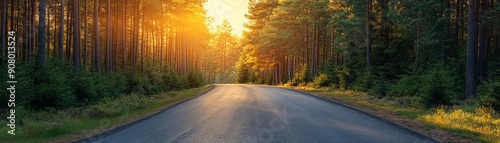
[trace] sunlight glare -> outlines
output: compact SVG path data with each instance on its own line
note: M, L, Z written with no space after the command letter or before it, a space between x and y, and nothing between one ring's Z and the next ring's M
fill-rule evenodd
M207 11L207 15L214 18L214 21L211 26L213 26L220 25L224 19L227 19L233 28L233 32L232 33L239 37L241 37L243 30L245 29L243 25L247 20L245 16L248 10L248 0L208 0L204 5L204 7Z

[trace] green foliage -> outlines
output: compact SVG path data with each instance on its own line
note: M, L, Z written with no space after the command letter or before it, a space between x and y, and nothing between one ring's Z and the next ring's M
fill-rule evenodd
M331 56L327 63L326 67L324 69L324 73L328 76L328 80L327 82L333 86L337 85L339 81L339 77L338 79L336 71L336 66L334 62L333 63L333 59Z
M500 111L500 69L495 69L491 68L493 69L488 70L487 74L489 78L487 78L488 81L484 83L483 84L479 89L479 94L484 98L482 102L484 102L482 104L486 106L490 106L495 109L495 110ZM500 64L500 59L496 59L496 60L491 61L488 66L491 67L498 67Z
M29 86L34 88L33 93L27 95L30 96L28 103L31 108L36 109L42 109L48 107L57 108L59 109L74 106L76 99L74 93L74 89L71 88L71 77L70 76L72 72L71 67L61 64L55 62L48 64L46 68L38 69L33 70L33 73L31 73L32 83L28 83L24 86Z
M189 71L187 76L187 80L189 84L189 87L194 88L202 86L204 83L203 79L201 74L195 71Z
M328 86L330 84L329 80L329 76L325 74L319 74L318 76L314 78L313 82L312 82L309 84L310 86L315 88L324 87Z
M432 69L426 74L422 76L422 78L421 82L422 86L418 93L420 98L419 100L426 108L435 107L441 105L450 105L452 102L452 97L453 93L451 90L454 85L453 86L453 81L451 77L449 76L447 71L446 71L441 68L437 68L439 69Z
M486 97L486 99L482 104L493 107L495 110L500 111L500 82L499 80L495 80L495 81L484 84L480 91L480 94Z
M364 69L362 73L358 75L358 76L353 84L353 89L357 91L362 91L366 92L371 88L373 87L375 83L373 82L377 79L376 78L373 74L373 72L369 69Z
M19 63L16 69L16 79L18 82L16 85L16 106L23 106L29 109L43 110L50 109L59 109L92 105L104 99L115 99L127 93L136 93L146 95L151 95L160 92L174 90L186 89L192 87L198 87L203 85L202 75L191 70L186 76L179 76L178 73L168 68L161 71L155 68L148 68L141 74L131 70L109 74L101 74L84 70L77 72L74 71L72 66L60 62L56 60L50 60L47 64L45 68L40 69L34 68L33 62ZM9 94L7 90L1 90L2 95L0 101L7 103ZM3 81L8 81L7 76L2 76ZM3 73L7 73L4 68L0 68ZM6 108L6 104L1 106L2 109ZM1 84L7 87L6 83Z
M307 65L301 65L299 69L295 72L293 79L290 81L290 85L295 86L299 85L300 84L305 85L309 80L309 70L307 69Z
M408 75L400 78L395 84L389 91L389 95L394 96L413 96L417 95L418 92L422 85L420 81L421 81L419 76L412 75Z
M179 79L177 85L177 90L179 90L188 89L190 86L190 84L187 78L187 76L181 76L177 78Z
M243 69L239 69L238 72L238 80L237 78L238 83L247 83L251 80L249 79L250 77L249 72L250 72L248 68L241 68Z
M72 87L75 91L76 98L78 102L82 105L92 104L95 103L103 98L115 98L120 96L126 92L127 84L126 77L122 74L118 73L107 76L93 73L86 71L81 71L83 72L78 74L74 75L74 79L72 79Z
M178 89L179 77L177 76L175 71L171 69L167 68L163 73L161 77L161 79L163 82L164 83L160 85L162 90L166 90L167 91L172 90L176 90Z
M140 94L133 94L123 98L115 98L117 99L107 98L105 99L92 106L86 110L83 111L84 113L85 114L92 118L108 118L117 117L127 113L147 107L147 99L144 95Z
M336 70L338 81L339 89L346 90L351 82L351 72L347 67L343 66L338 66Z
M387 81L383 80L377 80L373 86L368 92L374 95L379 96L386 96L388 94L390 87L392 87Z

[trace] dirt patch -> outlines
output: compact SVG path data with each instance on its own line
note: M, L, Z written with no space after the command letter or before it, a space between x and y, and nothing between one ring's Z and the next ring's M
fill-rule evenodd
M393 111L375 106L371 106L341 97L316 93L306 90L300 89L288 88L286 89L291 89L297 91L305 93L338 103L342 104L349 107L365 112L392 122L415 132L434 139L439 142L446 142L463 143L478 142L472 140L461 137L451 132L446 131L426 124L416 119L412 119L398 114Z

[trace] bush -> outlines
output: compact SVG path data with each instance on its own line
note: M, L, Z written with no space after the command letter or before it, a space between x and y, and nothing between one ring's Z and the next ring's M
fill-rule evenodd
M338 82L339 88L345 90L349 87L348 86L351 82L351 72L347 67L343 66L338 66L336 70Z
M96 83L97 79L96 77L91 74L85 71L82 75L76 76L72 83L73 89L75 90L76 98L80 103L84 104L88 104L99 99L98 90L98 85L94 84ZM97 82L97 83L101 83L99 82Z
M387 81L383 80L378 80L375 84L369 91L369 93L379 96L386 96L388 93L389 88L391 87L389 83Z
M187 77L188 76L180 76L179 78L178 76L177 90L181 90L189 88L189 83Z
M200 87L203 83L200 73L190 72L185 76L179 76L178 73L168 68L163 73L154 68L147 68L144 73L139 73L134 70L128 70L124 72L117 72L110 74L91 72L84 69L78 72L74 71L72 66L55 60L49 60L44 69L36 69L33 62L19 63L16 69L16 81L17 79L16 89L23 89L21 90L16 90L16 94L17 106L23 106L29 109L36 109L40 110L69 108L73 107L93 105L104 99L115 99L127 93L138 93L148 95L171 90L176 90L185 89L191 87ZM10 95L7 90L0 90L0 101L6 103ZM0 77L1 81L7 81L6 68L1 67L0 70L5 75ZM1 104L0 108L7 108L6 104ZM3 87L7 87L6 82L2 82Z
M359 75L356 80L353 84L353 89L357 91L362 91L366 92L374 86L374 80L376 80L376 77L375 77L370 69L364 69Z
M33 94L29 101L29 105L34 109L56 108L58 109L65 108L73 106L76 102L76 98L73 90L70 85L71 85L71 79L70 75L72 71L70 67L65 65L59 64L55 62L48 64L46 68L36 70L32 73L33 85L24 85L27 86L31 86L37 90L33 90Z
M309 72L307 68L307 65L301 65L299 69L295 72L293 79L290 81L290 85L292 86L296 86L300 84L304 84L308 82L309 80Z
M422 85L420 81L421 81L421 78L419 76L411 75L406 75L400 78L392 88L389 89L389 95L394 96L412 96L417 95L418 92Z
M202 75L197 72L193 71L189 71L191 72L188 72L187 79L190 87L192 88L199 87L203 85L203 82Z
M321 87L325 87L329 85L329 77L325 74L321 74L316 77L315 78L310 84L311 87L317 88Z
M480 91L480 94L486 97L486 100L481 103L487 106L490 106L495 109L495 110L500 111L500 82L499 80L495 80L495 81L484 84Z
M431 70L426 74L422 76L422 87L419 91L420 103L422 103L426 108L435 107L439 105L450 105L451 103L452 96L452 92L451 90L453 86L452 78L451 78L447 74L447 72L441 69L435 69Z
M164 71L161 77L162 81L161 89L164 91L167 91L172 90L176 88L176 84L178 79L177 76L173 70L167 68L166 71Z

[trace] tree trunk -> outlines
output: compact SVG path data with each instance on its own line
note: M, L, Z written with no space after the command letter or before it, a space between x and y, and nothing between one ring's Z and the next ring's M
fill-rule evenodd
M111 5L110 0L107 0L107 7L106 14L107 12L107 17L106 32L107 30L106 39L106 50L105 67L105 71L108 75L110 72L110 62L111 50Z
M69 62L71 59L71 55L72 43L72 39L71 41L73 34L71 33L73 26L73 17L70 17L71 14L68 11L68 14L66 16L67 21L67 26L66 30L68 34L66 36L66 57L65 57ZM72 6L69 2L68 5L68 9L72 9Z
M495 47L496 55L499 56L500 56L500 31L497 31L496 38Z
M46 42L45 40L46 32L46 0L40 0L39 7L39 31L38 50L38 57L37 66L40 68L44 67L46 63L46 50L45 46Z
M7 22L6 18L7 16L7 0L2 0L1 18L0 35L0 48L1 54L0 63L1 61L0 65L2 65L4 64L3 60L5 57L6 42L6 38L7 30L6 32Z
M367 4L366 21L367 19L365 27L366 33L366 54L367 68L370 68L371 65L370 60L371 44L371 39L370 22L370 18L371 4L371 0L367 0Z
M138 35L139 38L139 31L141 32L141 39L140 37L141 41L141 54L140 52L141 56L141 72L144 73L145 71L144 67L145 61L145 51L144 47L145 41L144 43L145 39L144 37L145 33L145 27L143 27L140 29L139 29L139 25L137 24L138 28L137 26L137 31L136 31ZM144 17L146 16L141 16L141 21L140 19L141 25L144 25L144 20L145 22ZM136 41L139 42L139 39ZM139 10L138 11L139 13Z
M35 41L36 33L35 28L36 30L35 23L35 14L36 8L35 10L36 5L35 0L31 0L30 2L31 6L30 11L30 30L31 28L30 35L30 46L29 51L28 60L32 60L32 55L34 54L35 50L35 45L36 47ZM46 19L46 2L45 1L43 5L44 13L44 19ZM43 27L45 31L46 21L47 20L45 20L43 24L44 27ZM40 36L44 38L44 45L45 45L46 41L45 43L46 37L44 36ZM46 33L44 32L43 34L45 35ZM45 46L42 46L44 48L45 50ZM44 56L46 56L45 53ZM42 8L41 6L40 8Z
M80 71L80 30L79 11L79 0L74 0L73 3L73 25L74 23L73 32L73 64L75 71L78 72Z
M126 65L126 59L125 61L126 57L126 27L127 23L125 22L127 22L126 17L126 10L127 0L126 0L123 2L122 13L123 11L122 16L122 26L123 24L122 31L123 36L122 39L122 47L123 45L122 50L122 70L125 71Z
M478 0L469 0L468 13L468 24L467 35L468 33L467 40L467 60L466 81L466 94L468 99L474 98L475 96L475 71L474 73L475 67L475 58L477 46L477 40L478 42L477 35L477 12L476 8Z
M99 24L98 20L99 6L99 0L94 0L94 21L95 31L94 36L95 34L95 38L94 59L94 69L98 72L100 72L100 49L99 44L100 46L99 37Z
M60 19L59 34L58 49L59 59L60 61L64 61L63 45L64 39L64 11L65 13L64 8L64 0L61 0L61 8Z
M477 76L480 83L484 82L484 72L485 72L487 48L488 48L487 43L489 39L488 36L489 31L488 33L487 25L479 25L479 30L478 34L479 38L479 48L478 61L477 68L478 66L478 71ZM481 0L480 4L479 2L480 8L479 17L477 18L482 18L484 15L484 13L487 9L486 4L487 6L488 1L486 0Z
M87 64L87 4L88 6L87 0L85 0L84 5L84 30L83 47L83 65L82 65L84 69L86 68Z

